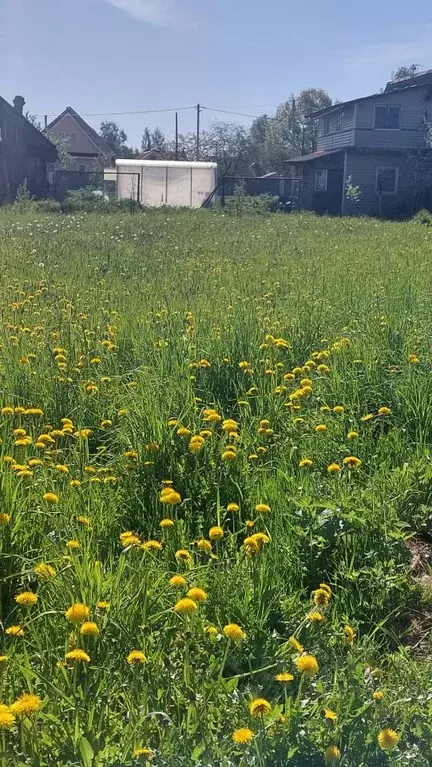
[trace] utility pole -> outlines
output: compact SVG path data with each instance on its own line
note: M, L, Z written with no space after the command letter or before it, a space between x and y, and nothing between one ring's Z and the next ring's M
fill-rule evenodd
M197 118L196 139L196 161L199 161L200 151L200 116L201 108L199 102L197 105Z
M178 137L179 139L178 132L178 112L175 112L175 159L178 160Z
M48 117L46 114L44 117L44 125L45 129L47 128L48 124Z

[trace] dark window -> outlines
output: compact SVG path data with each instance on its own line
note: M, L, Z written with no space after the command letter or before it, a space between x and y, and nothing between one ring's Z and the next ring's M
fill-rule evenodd
M85 172L86 170L86 166L84 165L79 165L79 171L81 172Z
M328 170L315 170L315 183L314 187L316 192L327 192Z
M335 126L336 132L341 132L342 128L343 115L343 111L341 109L336 115L336 128Z
M323 135L328 135L330 131L330 120L328 116L323 118Z
M379 194L393 194L397 193L399 169L397 168L377 168L376 177L376 192Z
M374 129L400 129L400 118L401 110L400 106L375 106L374 121Z

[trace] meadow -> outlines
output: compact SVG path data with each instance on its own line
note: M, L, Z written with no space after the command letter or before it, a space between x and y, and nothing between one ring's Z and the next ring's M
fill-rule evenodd
M0 767L114 767L150 764L154 767L318 767L332 763L346 767L397 765L427 767L432 763L432 591L426 557L413 568L413 550L431 551L432 334L432 229L421 224L318 218L312 215L229 216L209 211L49 214L32 205L0 211L0 439Z

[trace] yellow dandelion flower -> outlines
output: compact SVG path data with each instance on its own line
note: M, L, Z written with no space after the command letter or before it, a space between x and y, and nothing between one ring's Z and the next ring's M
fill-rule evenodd
M8 659L9 661L9 656L8 656L5 654L0 654L0 668L1 666L1 665L7 663Z
M85 621L87 621L90 615L90 611L89 607L82 603L75 603L65 612L65 616L68 621L74 623L82 623Z
M256 698L250 702L249 709L251 715L255 717L259 717L267 715L271 712L271 704L264 698Z
M420 359L416 354L412 353L410 353L408 357L408 362L411 364L418 364L420 363ZM4 408L2 412L5 410ZM10 409L11 408L7 409L10 410Z
M224 462L232 462L236 460L237 458L237 454L235 450L234 451L233 446L229 447L231 448L228 448L222 452L221 457Z
M312 591L312 597L314 604L321 607L326 607L330 599L330 595L327 589L320 588Z
M300 653L304 652L304 648L302 644L293 636L291 636L288 640L288 642L289 646L297 652Z
M336 474L340 472L341 470L341 468L339 464L335 463L331 463L327 468L328 473L332 474Z
M295 660L295 664L298 671L306 676L311 677L315 675L319 672L319 665L317 660L314 655L306 654L302 655Z
M270 512L272 508L268 505L264 503L260 503L255 506L255 511L258 513L263 513L265 514Z
M390 415L392 411L391 410L389 407L383 406L378 409L378 415L381 416L385 416Z
M36 575L42 580L47 580L56 576L56 569L49 564L45 563L41 563L35 566L33 570Z
M25 630L24 632L24 628L20 625L15 624L5 629L5 634L9 636L16 637L20 637L24 636Z
M232 734L232 739L235 744L240 745L245 745L251 742L254 737L253 731L248 728L237 728Z
M361 464L361 460L355 456L348 456L343 459L343 463L346 468L352 469L359 468Z
M205 553L210 554L212 551L212 545L210 541L206 539L201 539L196 542L196 544L198 549L205 552Z
M324 757L327 762L331 763L339 760L341 756L341 752L339 748L335 745L330 745L325 749L324 753Z
M81 546L80 542L76 539L72 539L67 541L66 546L68 549L72 550L81 548Z
M179 575L173 575L169 580L170 585L176 588L182 588L187 586L187 582L185 578L183 576Z
M313 465L313 461L309 458L305 457L299 461L299 468L308 468Z
M134 749L134 756L137 758L141 758L150 759L153 755L154 757L154 753L150 748L146 747L138 747Z
M398 734L395 730L388 728L383 728L378 734L377 738L379 746L382 750L390 750L394 749L398 745L400 738Z
M341 414L344 413L344 407L341 405L337 405L333 407L333 412L337 414Z
M161 503L168 505L175 505L180 504L182 500L180 494L171 487L164 487L161 492L159 499Z
M210 540L218 540L223 538L224 536L224 532L222 528L218 526L214 526L210 528L209 532L209 536Z
M20 593L15 596L15 601L20 605L28 607L32 606L36 604L38 600L38 595L31 591L25 591Z
M212 625L209 625L204 628L204 632L210 636L211 638L215 638L218 634L219 632L216 626Z
M368 413L361 417L361 421L363 422L367 422L372 420L374 417L375 416L371 413Z
M224 626L223 631L225 637L232 641L236 641L237 642L245 640L247 635L239 625L234 623L231 623Z
M4 512L0 512L0 527L5 527L9 523L11 518L10 515Z
M15 717L10 708L4 704L0 704L0 730L7 730L12 728L15 723Z
M337 718L337 713L332 710L328 708L324 708L323 713L325 719L331 721L335 721Z
M10 707L11 712L16 716L29 716L33 715L41 708L42 702L41 698L37 695L29 693L23 693Z
M356 635L352 627L348 625L344 625L344 632L346 640L346 641L350 646L354 642Z
M101 600L96 603L96 607L99 609L105 610L109 609L110 605L110 602L105 600Z
M191 453L197 453L201 451L205 444L205 440L202 436L198 435L192 436L189 442L188 448Z
M183 561L188 562L192 560L192 556L191 556L190 552L184 549L180 549L175 552L175 557Z
M158 551L162 549L162 544L157 540L149 540L145 542L142 545L143 550L148 551Z
M191 598L185 597L185 598L178 600L174 607L174 611L179 614L188 615L192 615L197 611L198 607L197 603Z
M384 697L384 693L380 690L377 690L373 692L372 697L375 702L380 702L382 701Z
M354 440L358 438L359 434L357 431L349 431L347 435L347 439L352 440Z
M100 632L98 627L96 623L91 621L85 621L81 626L80 630L80 634L84 636L89 636L93 637L98 636Z
M193 587L187 592L187 596L191 599L196 602L203 602L207 600L207 593L201 588L197 587Z
M43 496L43 500L51 504L58 504L59 500L59 498L57 494L52 492L46 492Z
M138 650L132 650L128 655L126 659L127 663L132 666L140 664L144 664L147 660L146 656L142 651Z
M238 504L233 502L229 503L228 503L226 508L228 512L233 513L238 512L240 508Z
M68 660L73 661L77 663L86 663L90 662L90 657L84 650L80 649L75 649L65 654L65 659Z
M281 683L288 683L294 680L294 676L288 672L280 672L275 676L275 680Z
M315 427L315 431L318 433L323 433L327 430L327 426L324 424L319 424Z
M325 621L325 616L321 613L318 611L314 611L308 614L308 621L312 623L317 624L321 623Z
M163 518L159 524L159 526L163 529L168 529L173 527L174 526L174 522L172 519L168 518Z

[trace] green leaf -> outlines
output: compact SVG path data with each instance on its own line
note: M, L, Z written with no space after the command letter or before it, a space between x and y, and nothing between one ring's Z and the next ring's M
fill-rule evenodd
M94 753L93 749L91 745L87 739L83 737L81 737L78 744L79 751L83 761L84 767L91 767L94 759Z

